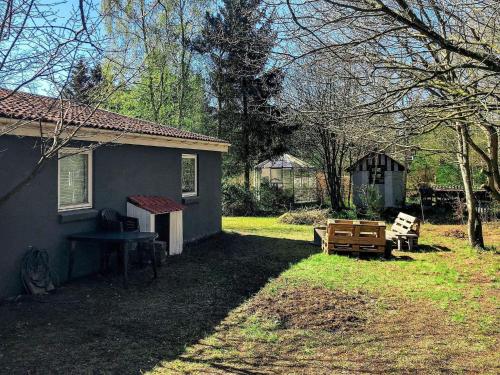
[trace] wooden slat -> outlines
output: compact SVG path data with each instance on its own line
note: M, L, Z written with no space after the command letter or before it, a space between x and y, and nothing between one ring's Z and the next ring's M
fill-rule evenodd
M323 245L323 250L328 253L333 252L372 252L383 253L385 250L386 239L385 238L385 223L373 221L362 221L330 220L328 223L327 237Z

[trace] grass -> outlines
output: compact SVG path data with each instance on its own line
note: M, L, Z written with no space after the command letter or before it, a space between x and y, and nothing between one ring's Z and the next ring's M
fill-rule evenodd
M152 372L160 374L172 372L214 372L255 373L418 372L428 373L453 372L499 373L498 340L498 276L499 268L498 255L493 252L478 252L470 248L464 240L442 237L445 230L458 228L454 226L423 225L420 252L395 252L393 260L375 258L360 259L337 255L313 254L290 267L269 283L255 296L230 314L221 324L217 332L188 349L179 359L161 364ZM282 326L283 322L252 307L262 296L268 296L272 302L277 304L294 290L306 289L312 286L353 295L361 293L374 301L371 306L353 313L362 316L368 309L369 313L363 324L348 332L331 332L313 327L302 329ZM274 218L224 218L224 229L238 233L276 238L311 240L311 227L279 224ZM500 241L498 223L485 226L486 239L490 246ZM311 293L310 303L318 303L315 293ZM206 346L205 340L211 340L214 345ZM291 313L281 319L285 321L290 318ZM214 353L220 354L214 361ZM301 300L303 306L309 302Z
M219 373L249 374L416 373L499 373L499 298L498 279L500 264L496 252L479 252L469 248L465 240L443 236L444 232L459 226L423 225L420 252L395 252L392 260L325 255L308 243L312 238L312 227L280 224L275 218L223 218L224 234L186 249L182 256L170 258L160 270L159 279L150 284L150 269L132 270L132 287L123 291L117 278L97 276L82 279L60 288L56 294L34 299L26 298L0 305L0 373L33 373L207 374ZM500 227L498 223L485 225L486 243L491 246L500 244Z
M297 240L311 240L312 233L311 226L301 225L281 224L275 217L225 217L223 220L223 227L225 231L236 233L256 235L263 237L282 238Z

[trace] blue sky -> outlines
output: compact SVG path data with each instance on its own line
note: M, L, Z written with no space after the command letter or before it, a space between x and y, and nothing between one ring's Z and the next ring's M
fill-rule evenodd
M48 46L51 44L46 41L52 38L56 39L61 30L53 30L49 35L30 31L15 41L14 48L10 49L16 34L12 33L11 38L0 41L0 56L2 60L7 55L6 63L0 74L0 87L14 88L19 86L20 82L25 82L33 77L33 72L44 67L52 51ZM28 20L27 27L38 26L63 26L73 15L79 21L78 0L63 0L55 2L51 0L40 0L35 3L39 11L48 14L45 21L40 17L35 17L36 11L32 11L33 18ZM69 62L76 51L66 48L67 55L59 57L58 70L53 77L36 79L28 85L23 85L20 90L46 95L51 95L54 91L50 81L64 81L64 77L69 69ZM85 0L85 4L89 12L89 19L96 16L100 4L99 0ZM12 22L17 25L21 24L24 14L15 14ZM5 2L0 0L0 14L5 14ZM58 39L64 41L64 36ZM36 57L29 60L29 56Z

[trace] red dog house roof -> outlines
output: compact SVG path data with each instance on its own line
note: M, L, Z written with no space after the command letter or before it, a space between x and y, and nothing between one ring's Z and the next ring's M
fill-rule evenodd
M183 210L184 206L170 199L164 197L158 196L153 196L135 195L128 197L128 201L133 204L153 214L163 214Z

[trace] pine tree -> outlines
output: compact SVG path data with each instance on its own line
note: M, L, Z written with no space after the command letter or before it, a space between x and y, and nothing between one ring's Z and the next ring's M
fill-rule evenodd
M250 171L254 162L261 158L275 155L284 152L286 147L286 139L292 129L282 125L280 119L281 110L274 105L275 99L281 91L284 74L278 69L269 69L270 56L276 41L276 35L272 28L272 17L268 17L262 9L262 0L224 0L224 6L215 16L207 13L205 26L202 36L194 45L197 50L209 57L212 67L210 74L212 90L217 101L218 135L231 141L232 171L243 171L245 188L250 190Z
M101 68L99 64L90 69L84 59L79 59L76 63L71 73L69 81L62 94L63 98L70 99L76 102L89 105L94 101L96 93L103 82L103 76Z

